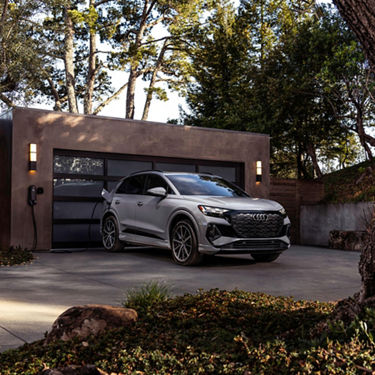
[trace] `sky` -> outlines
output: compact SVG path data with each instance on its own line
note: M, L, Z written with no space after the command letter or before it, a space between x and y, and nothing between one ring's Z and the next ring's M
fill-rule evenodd
M148 119L149 121L166 122L170 119L175 119L179 118L179 105L182 105L184 109L187 109L185 100L175 92L168 91L168 96L169 100L167 102L161 101L155 98L152 100ZM113 101L100 112L99 115L106 116L124 118L125 116L125 110L126 90L117 98L119 99ZM140 79L137 81L135 101L135 119L141 120L144 104L146 96L144 88L148 86L148 82L145 82ZM121 87L127 78L127 74L125 73L118 72L114 74L114 82L119 82L118 87Z

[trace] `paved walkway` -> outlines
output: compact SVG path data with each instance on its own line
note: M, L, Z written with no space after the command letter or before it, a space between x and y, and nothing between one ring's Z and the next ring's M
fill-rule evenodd
M107 253L102 250L68 253L36 253L37 259L30 265L0 268L0 351L42 338L57 316L72 305L95 303L119 305L123 299L126 290L151 280L166 282L174 294L193 293L200 288L206 289L217 288L230 290L237 288L252 291L260 291L275 295L286 295L301 299L320 300L325 301L341 299L358 291L360 286L360 277L358 273L359 254L355 253L311 247L294 246L270 264L258 264L253 262L248 255L214 257L200 267L183 267L173 264L168 251L152 249L140 249L115 253Z

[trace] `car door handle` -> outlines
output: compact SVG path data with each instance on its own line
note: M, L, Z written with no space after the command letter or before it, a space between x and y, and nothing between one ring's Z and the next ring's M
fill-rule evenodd
M116 205L120 204L120 202L121 201L117 200L115 202Z
M143 202L140 201L136 204L140 207L143 206Z

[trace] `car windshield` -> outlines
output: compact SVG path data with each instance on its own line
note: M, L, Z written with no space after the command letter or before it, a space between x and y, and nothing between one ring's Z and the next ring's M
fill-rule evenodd
M233 197L249 197L246 193L233 184L219 177L215 176L188 174L168 174L167 176L177 189L181 195L201 195L210 196Z

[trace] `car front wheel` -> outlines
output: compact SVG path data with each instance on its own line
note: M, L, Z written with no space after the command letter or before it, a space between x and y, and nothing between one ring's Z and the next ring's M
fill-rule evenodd
M275 260L279 257L280 254L251 254L252 258L257 262L271 262Z
M189 220L181 220L172 228L171 241L171 245L173 258L176 263L180 265L189 266L198 264L202 261L203 257L198 250L198 243L194 228Z
M114 252L115 251L119 251L123 249L124 245L119 239L119 232L117 222L114 216L108 216L103 220L102 231L102 240L104 248L108 251Z

